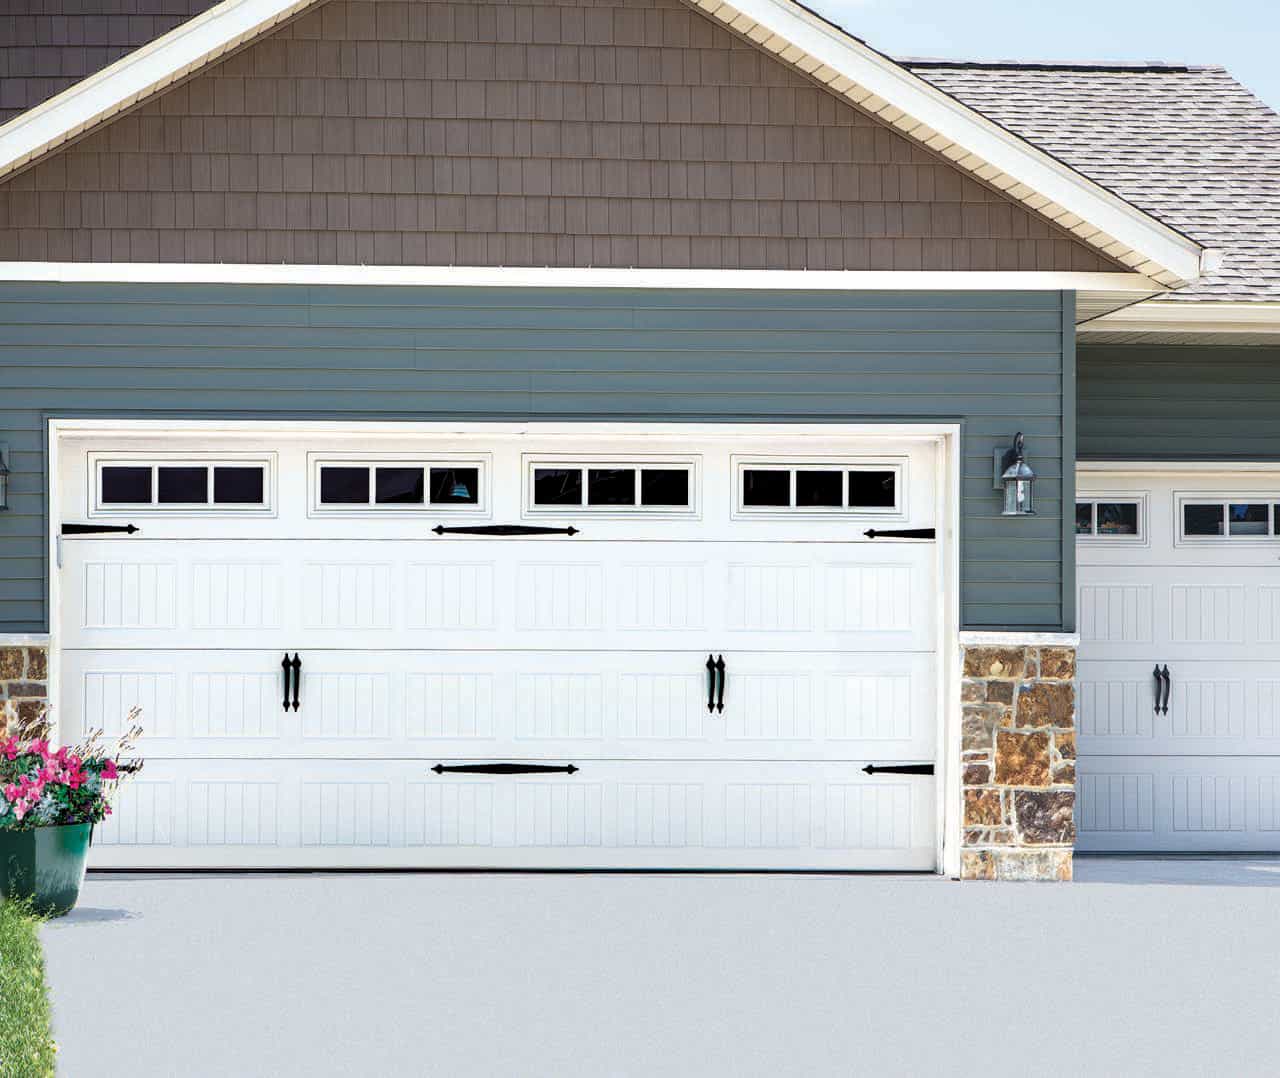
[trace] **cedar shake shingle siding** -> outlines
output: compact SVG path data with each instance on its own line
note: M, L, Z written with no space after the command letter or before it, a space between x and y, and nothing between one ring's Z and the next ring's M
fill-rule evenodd
M0 4L0 124L37 105L211 7L218 0L3 0Z
M612 266L919 270L1115 270L1108 260L675 0L589 0L573 3L331 1L0 186L0 260Z

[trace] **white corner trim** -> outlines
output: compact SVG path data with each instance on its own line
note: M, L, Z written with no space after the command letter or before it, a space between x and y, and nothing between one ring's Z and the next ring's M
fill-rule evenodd
M1080 645L1079 633L1000 631L962 631L959 635L962 648L985 647L1053 647L1076 648Z
M1083 324L1080 329L1081 335L1123 332L1184 334L1229 333L1280 334L1280 301L1235 302L1207 300L1181 301L1148 300L1093 319Z
M1205 248L1124 200L830 23L791 0L738 0L733 6L718 0L686 0L753 42L987 182L1109 255L1171 288L1200 277Z
M316 0L226 0L30 110L0 126L0 178L170 84L213 61L230 50L254 38L312 4Z

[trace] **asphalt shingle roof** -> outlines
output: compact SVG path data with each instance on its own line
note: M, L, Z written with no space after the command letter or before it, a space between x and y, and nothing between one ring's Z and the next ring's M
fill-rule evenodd
M1185 300L1280 300L1280 117L1221 67L1148 64L1081 64L965 63L908 59L900 62L921 77L1204 246L1222 250L1226 256L1221 269L1166 298Z

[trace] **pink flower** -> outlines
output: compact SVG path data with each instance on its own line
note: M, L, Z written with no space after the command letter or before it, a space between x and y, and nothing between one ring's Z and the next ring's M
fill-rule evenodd
M102 778L108 780L116 780L119 776L114 760L109 759L104 762L101 773Z
M10 736L0 743L0 753L6 758L11 761L15 760L18 754L18 743L16 737Z
M20 795L19 789L15 784L10 784L4 787L3 793L6 799L11 802L17 801Z
M47 762L49 755L49 746L46 739L41 738L32 741L28 747L28 753L35 755L39 755L42 759Z

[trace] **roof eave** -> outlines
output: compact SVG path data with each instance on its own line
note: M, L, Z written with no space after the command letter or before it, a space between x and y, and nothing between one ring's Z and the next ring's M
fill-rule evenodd
M1206 252L1201 245L1131 204L820 17L791 0L739 0L733 5L717 0L686 0L723 24L1002 192L1026 205L1101 252L1170 290L1195 281L1202 274Z
M6 176L225 55L314 4L318 0L226 0L31 109L0 126L0 179Z

